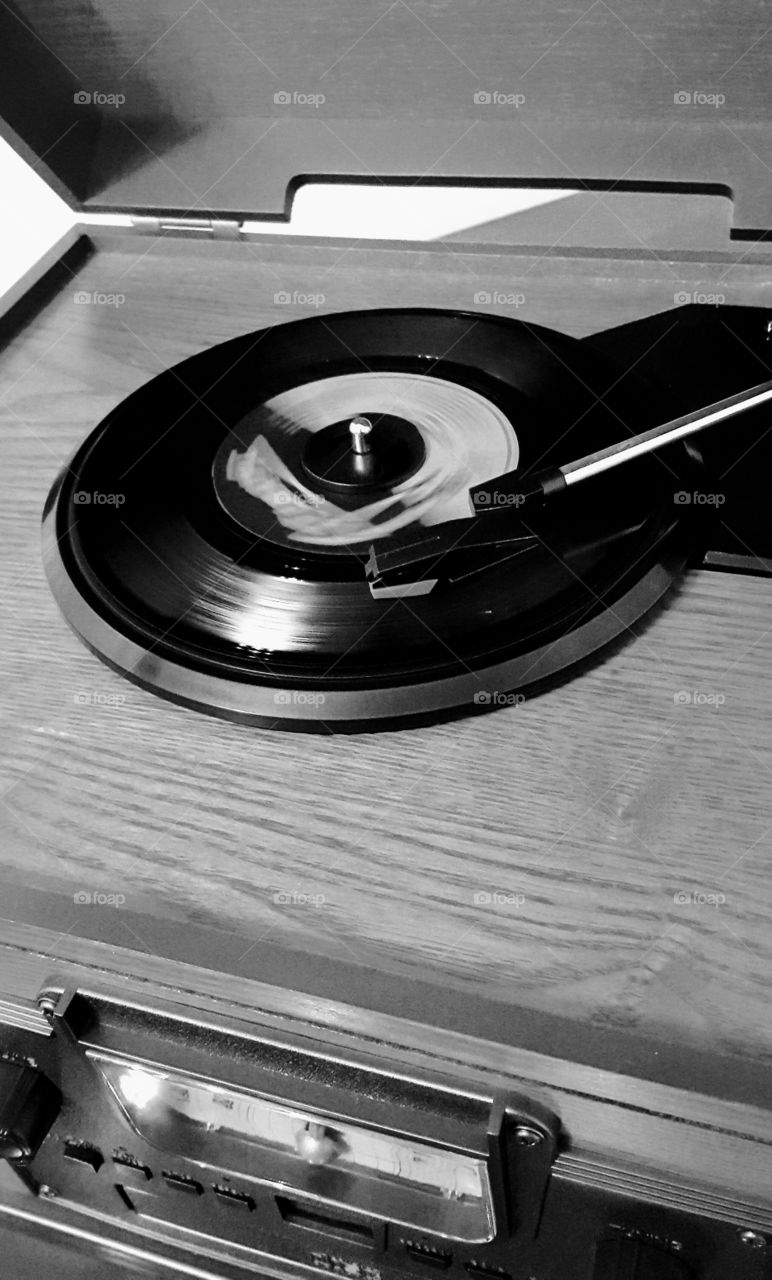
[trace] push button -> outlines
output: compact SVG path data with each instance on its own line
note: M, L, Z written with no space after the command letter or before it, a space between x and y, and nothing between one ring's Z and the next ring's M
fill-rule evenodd
M213 1188L214 1193L220 1202L245 1211L253 1212L255 1208L255 1201L248 1193L240 1191L224 1185L216 1184Z
M64 1150L64 1155L66 1159L82 1164L91 1168L93 1172L97 1173L104 1162L104 1158L100 1150L91 1144L70 1141L65 1143Z
M130 1155L116 1154L113 1157L113 1162L124 1178L141 1184L152 1179L152 1172L148 1166L140 1162Z
M170 1188L193 1195L201 1195L203 1192L203 1186L199 1182L184 1174L167 1171L162 1172L163 1179Z

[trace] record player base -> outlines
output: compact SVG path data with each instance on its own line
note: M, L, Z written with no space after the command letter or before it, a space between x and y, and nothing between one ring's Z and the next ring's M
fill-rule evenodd
M79 935L147 952L138 918L205 929L220 970L264 941L381 972L385 984L415 975L436 985L574 1018L598 1028L633 1028L675 1043L734 1052L765 1062L772 1053L772 1009L767 978L772 942L768 856L772 801L768 778L772 724L769 651L772 628L772 580L692 569L633 636L598 665L547 693L486 715L431 728L351 737L299 737L222 723L158 700L101 666L66 628L50 596L40 562L39 523L43 501L59 465L111 407L158 371L217 341L306 313L394 305L470 307L478 291L509 289L527 298L517 317L582 336L672 306L674 275L666 262L475 249L471 252L262 242L209 243L127 237L109 240L30 314L16 313L3 355L0 575L6 607L0 656L3 712L0 872L11 898L24 887L58 895L58 928L76 950ZM758 260L730 263L733 303L771 303L772 267ZM678 263L680 288L698 288L702 264Z

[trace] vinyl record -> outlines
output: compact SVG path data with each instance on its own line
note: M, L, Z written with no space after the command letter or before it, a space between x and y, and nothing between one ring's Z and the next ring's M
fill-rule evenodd
M74 630L106 662L158 694L218 715L274 727L341 731L399 725L497 705L502 695L549 680L619 636L659 598L687 559L695 536L687 511L672 501L693 462L682 445L576 487L533 523L516 552L455 583L442 578L422 596L373 598L364 573L370 547L386 548L469 513L468 488L517 467L522 473L589 453L669 416L654 389L592 354L585 344L514 320L435 310L393 310L314 317L246 335L192 357L133 393L93 432L55 483L44 516L44 559L54 594Z

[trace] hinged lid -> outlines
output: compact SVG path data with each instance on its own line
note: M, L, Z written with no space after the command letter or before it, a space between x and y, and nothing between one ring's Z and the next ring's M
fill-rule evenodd
M467 179L549 186L713 191L734 196L734 234L754 238L772 227L772 84L767 73L772 31L767 5L735 7L718 0L620 0L557 6L542 1L407 0L280 0L93 0L87 5L53 5L44 0L16 0L0 7L0 44L6 55L0 87L0 111L12 140L34 157L53 183L84 209L284 218L294 183L309 176L396 178L419 182Z

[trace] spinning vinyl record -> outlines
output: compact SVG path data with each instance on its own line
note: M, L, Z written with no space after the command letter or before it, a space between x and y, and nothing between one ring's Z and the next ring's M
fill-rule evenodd
M369 555L424 538L429 531L470 516L469 488L516 469L523 474L603 447L667 417L655 391L570 338L513 320L435 310L396 310L315 317L239 337L188 359L132 394L89 437L54 484L44 515L44 556L51 587L69 623L96 654L137 683L180 703L226 717L281 728L349 730L399 725L497 705L502 695L549 680L619 636L660 597L689 555L695 533L673 498L693 463L684 445L633 463L611 477L591 480L530 521L510 550L457 575L439 570L400 595L374 595L365 574Z

